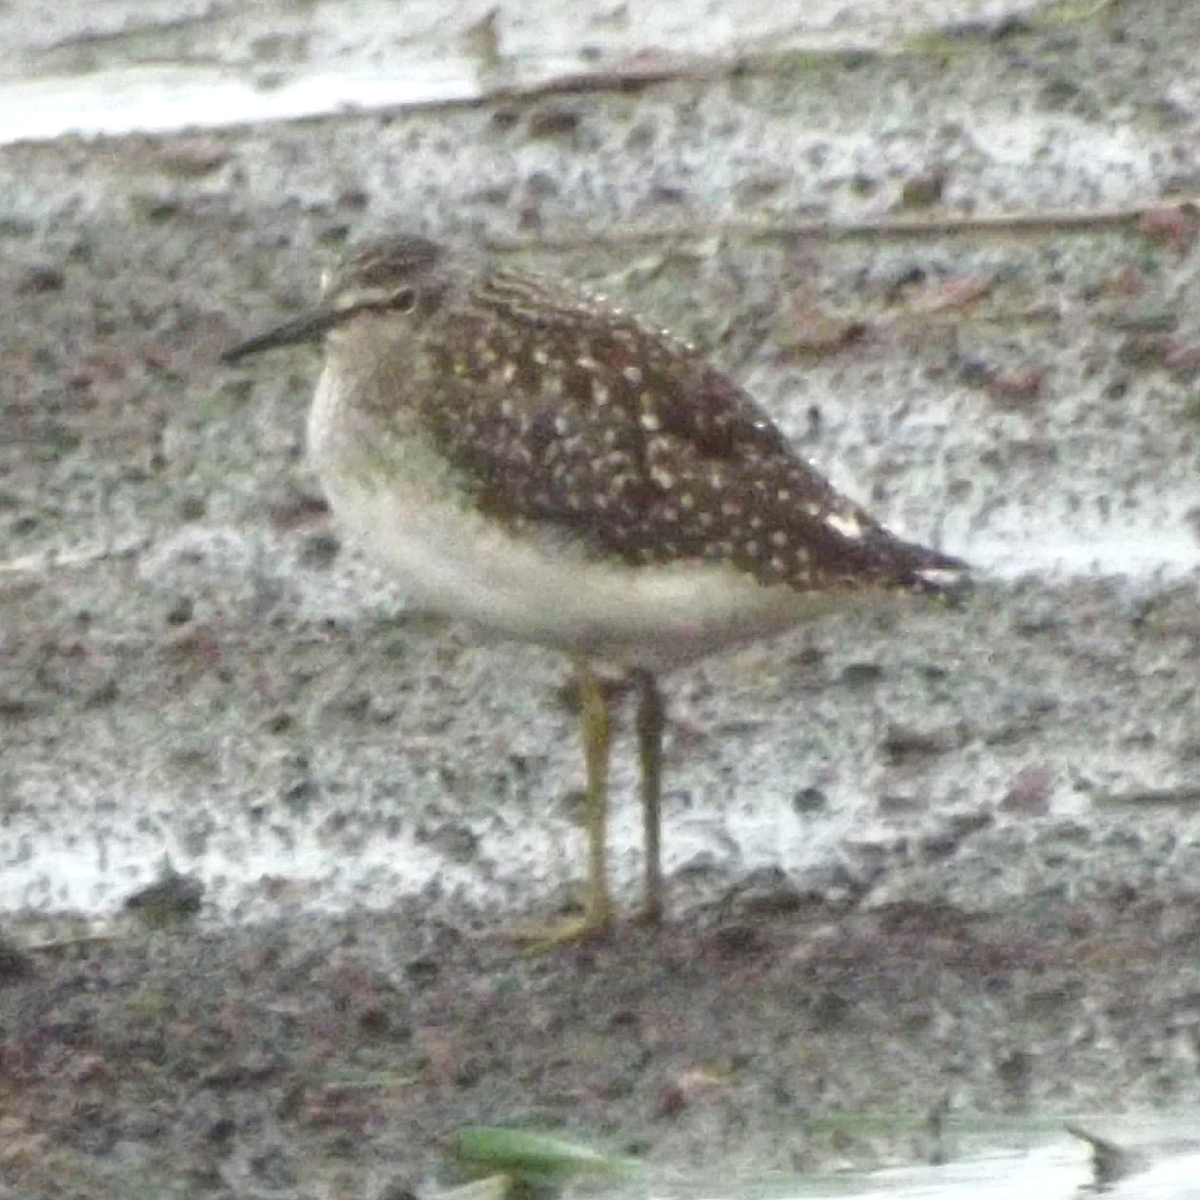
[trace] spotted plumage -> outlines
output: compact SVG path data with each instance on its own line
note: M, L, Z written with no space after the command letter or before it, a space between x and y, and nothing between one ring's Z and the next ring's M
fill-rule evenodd
M692 560L727 563L764 584L782 583L801 591L860 585L935 587L945 571L957 575L957 560L893 536L856 504L840 494L796 452L753 399L691 346L611 306L546 279L489 265L480 259L458 259L425 238L403 237L372 243L350 254L325 283L332 325L366 313L391 311L414 326L403 347L408 358L383 403L411 405L442 452L457 467L482 511L519 529L531 522L556 526L598 555L611 554L635 565Z
M606 702L590 665L599 659L631 670L640 695L637 722L646 831L646 910L652 918L662 913L658 833L663 710L653 673L755 637L784 630L821 607L884 589L957 590L965 580L964 563L894 535L834 488L794 450L756 401L694 348L595 296L406 234L350 250L325 279L317 309L229 351L226 360L282 344L323 339L327 356L308 419L309 454L343 528L397 576L417 607L472 622L490 633L558 648L574 656L580 681L589 795L590 885L583 932L610 920L603 832L609 729Z

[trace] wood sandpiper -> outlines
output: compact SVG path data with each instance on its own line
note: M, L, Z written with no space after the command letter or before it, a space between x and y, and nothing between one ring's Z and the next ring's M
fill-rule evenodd
M324 342L325 360L307 421L308 450L336 518L349 536L390 569L418 609L471 623L492 635L553 647L572 656L577 674L587 782L588 888L583 915L553 936L556 941L604 929L611 923L605 833L611 718L595 665L608 663L628 671L636 687L645 847L645 917L657 921L663 912L659 827L664 708L655 675L732 645L783 631L820 611L881 588L956 593L967 583L967 566L956 558L895 536L833 487L797 453L754 399L692 347L627 312L561 283L505 267L487 256L403 233L353 246L326 276L315 310L229 349L225 361L291 343Z

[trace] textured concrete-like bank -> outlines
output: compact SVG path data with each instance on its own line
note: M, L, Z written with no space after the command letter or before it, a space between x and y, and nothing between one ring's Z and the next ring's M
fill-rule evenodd
M806 1163L922 1150L907 1133L824 1142L804 1121L840 1108L1040 1115L1114 1105L1196 1104L1197 634L1193 537L1198 253L1188 215L1151 203L1200 184L1195 11L1184 3L1116 6L1079 23L1014 25L890 56L792 60L752 74L214 133L8 148L3 245L17 300L1 310L5 433L0 442L0 888L8 908L111 910L170 860L206 883L202 927L39 954L0 993L22 1181L49 1162L82 1195L132 1175L180 1188L290 1187L309 1196L426 1168L447 1124L540 1119L639 1143L656 1161ZM667 933L527 963L465 938L462 929L561 902L576 879L578 755L557 661L517 647L475 647L404 621L398 599L341 553L299 452L315 359L280 358L252 381L215 366L221 346L301 305L346 236L394 224L507 237L671 223L701 237L531 252L526 261L591 282L703 344L758 395L818 464L894 526L997 570L967 609L851 614L673 678L665 848L678 921ZM714 236L724 221L833 220L1150 204L1141 220L923 237ZM631 899L638 876L631 746L618 746L616 872ZM730 1082L698 1098L684 1084L697 1070ZM324 905L385 908L384 915L323 919Z

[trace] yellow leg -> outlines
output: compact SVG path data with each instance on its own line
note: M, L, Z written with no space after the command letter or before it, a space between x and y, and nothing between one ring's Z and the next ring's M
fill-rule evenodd
M645 897L641 917L651 923L660 923L664 912L661 861L661 786L663 739L665 724L665 707L654 677L649 671L637 670L632 674L638 690L636 727L641 770L645 866Z
M611 739L611 723L609 707L598 679L585 661L581 659L575 663L587 781L585 821L589 844L587 892L583 914L545 925L525 926L508 930L507 935L529 942L535 952L591 937L608 931L612 921L612 907L608 889L606 831L608 768Z
M580 711L587 779L587 799L586 822L589 841L589 867L588 890L583 921L584 933L608 926L613 918L607 880L607 849L606 842L608 771L611 740L611 714L599 681L586 663L580 659L576 664L580 701Z

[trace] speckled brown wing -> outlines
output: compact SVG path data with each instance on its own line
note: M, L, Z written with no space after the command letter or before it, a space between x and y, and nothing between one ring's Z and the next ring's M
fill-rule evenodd
M445 381L424 399L424 419L447 455L475 484L475 500L486 512L519 523L546 522L632 564L702 559L729 563L764 583L785 583L802 590L866 583L937 588L937 574L961 569L960 561L895 537L832 486L796 453L755 401L693 348L613 308L533 277L504 272L491 275L480 285L479 304L450 315L429 350L440 357L435 377Z

